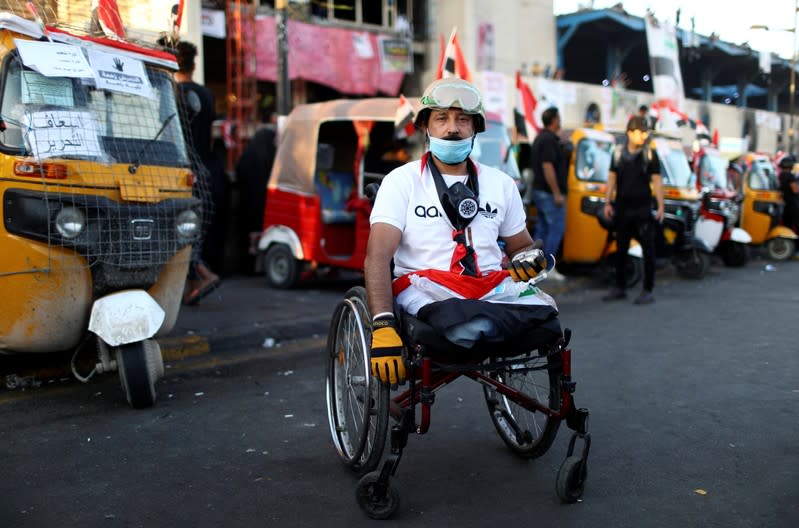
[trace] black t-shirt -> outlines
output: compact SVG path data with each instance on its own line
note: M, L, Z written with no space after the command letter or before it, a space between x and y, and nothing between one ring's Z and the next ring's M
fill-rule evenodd
M630 152L625 145L620 148L621 152L613 156L609 170L616 173L616 206L626 209L651 208L652 195L650 186L652 174L660 174L660 162L655 148L651 145L646 145L636 152Z
M187 114L188 123L191 137L186 139L197 153L204 164L208 164L212 157L211 144L212 125L215 113L215 99L213 93L206 87L195 82L194 81L178 83L181 94L181 101ZM199 109L193 108L199 99Z
M552 192L546 180L543 170L543 162L548 162L552 163L555 170L557 182L561 193L565 194L567 189L565 158L563 152L561 142L556 134L547 129L543 129L536 137L533 143L531 151L531 166L534 173L533 190Z
M791 183L797 180L796 176L790 171L783 170L779 174L779 184L786 206L796 208L797 204L799 204L799 195L792 190Z

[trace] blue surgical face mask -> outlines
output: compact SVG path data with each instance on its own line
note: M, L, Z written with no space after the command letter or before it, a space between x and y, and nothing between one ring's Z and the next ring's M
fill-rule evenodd
M449 165L456 165L463 162L467 159L473 148L474 136L461 140L446 140L433 137L428 134L431 153L442 162Z

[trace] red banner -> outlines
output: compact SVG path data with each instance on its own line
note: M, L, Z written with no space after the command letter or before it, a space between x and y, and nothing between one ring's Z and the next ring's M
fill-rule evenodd
M289 78L306 80L325 85L349 95L375 95L379 93L396 96L399 92L404 76L404 72L389 72L381 70L378 38L376 34L322 26L289 20L287 29L288 37L288 50ZM256 77L260 80L277 81L277 37L274 17L259 17L256 21L256 56L257 66ZM368 46L364 47L368 38Z

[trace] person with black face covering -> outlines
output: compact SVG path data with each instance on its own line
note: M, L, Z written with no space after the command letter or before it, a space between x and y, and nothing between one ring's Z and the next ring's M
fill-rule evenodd
M475 162L470 157L476 134L485 131L485 119L480 92L470 83L458 78L445 78L433 82L424 92L415 124L424 133L430 149L420 159L396 168L383 179L370 218L371 227L365 263L365 282L372 319L371 366L373 374L384 383L395 385L403 382L406 372L394 306L432 326L437 333L457 345L470 349L476 342L545 337L555 340L561 333L554 299L527 283L546 267L546 261L539 243L535 244L526 228L526 217L520 195L512 178L499 170ZM504 242L504 251L510 258L509 269L502 269L503 256L498 240Z

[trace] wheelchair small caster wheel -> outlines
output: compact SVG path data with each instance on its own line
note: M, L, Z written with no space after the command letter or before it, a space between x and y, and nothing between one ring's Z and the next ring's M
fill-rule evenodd
M378 483L381 471L373 471L365 475L359 480L356 491L356 496L359 507L365 512L368 517L379 520L388 519L395 513L399 506L399 492L389 479L384 490L381 490Z
M583 460L581 456L573 455L567 457L563 462L558 472L556 484L557 496L565 503L576 503L581 497L584 490L584 484L587 474L587 463Z

